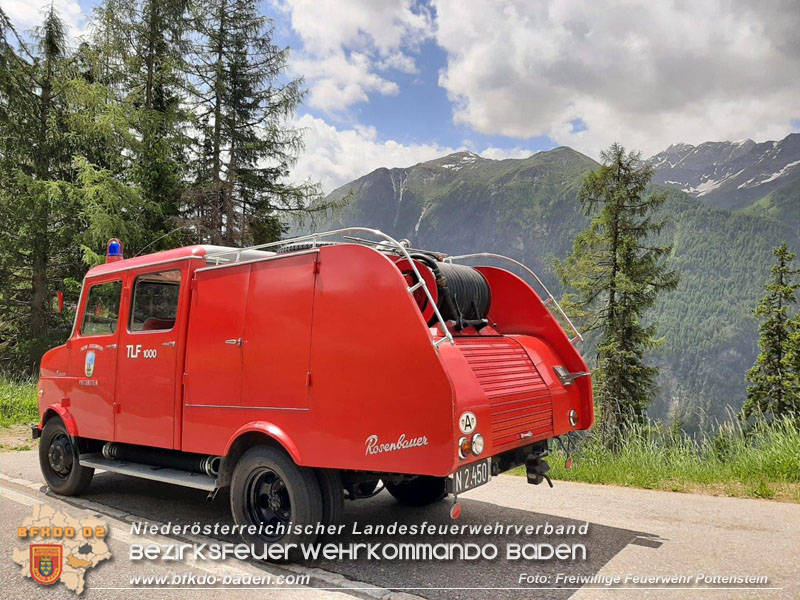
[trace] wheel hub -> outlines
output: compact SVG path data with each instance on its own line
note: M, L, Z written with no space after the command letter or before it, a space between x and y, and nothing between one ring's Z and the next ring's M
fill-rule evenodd
M272 510L276 511L281 508L282 504L281 499L276 493L271 493L269 499L269 506Z
M292 513L291 500L285 483L279 475L271 469L264 467L251 474L246 485L247 491L247 511L250 522L254 524L272 525L285 524L291 520ZM263 533L261 537L270 542L278 540L283 536L283 532L271 534Z
M48 461L51 468L58 475L65 477L70 474L73 464L73 460L72 447L68 437L63 434L58 434L51 442L48 452Z

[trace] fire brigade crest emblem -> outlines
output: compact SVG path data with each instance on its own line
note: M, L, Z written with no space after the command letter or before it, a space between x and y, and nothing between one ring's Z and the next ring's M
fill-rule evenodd
M95 361L96 357L94 351L91 350L86 353L85 362L85 373L86 377L92 377L94 371L95 365Z
M39 583L45 585L49 585L55 583L59 578L62 572L62 563L63 545L39 544L34 544L30 546L30 570L32 578Z

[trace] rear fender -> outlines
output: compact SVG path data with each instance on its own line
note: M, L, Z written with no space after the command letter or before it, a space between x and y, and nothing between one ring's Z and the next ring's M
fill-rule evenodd
M296 445L284 430L272 423L264 421L256 421L245 424L241 427L231 436L226 445L225 450L225 456L227 456L236 441L244 435L251 433L259 433L275 440L290 456L296 464L301 465L302 461L301 457Z

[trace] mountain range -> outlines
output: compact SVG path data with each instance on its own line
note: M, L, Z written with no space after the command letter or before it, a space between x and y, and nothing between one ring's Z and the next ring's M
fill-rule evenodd
M748 140L733 142L708 142L695 146L687 144L676 144L649 159L655 170L654 183L677 188L711 206L734 210L746 210L754 214L763 214L780 219L789 218L800 228L800 134L792 134L781 140L758 143Z
M699 430L739 409L745 397L744 375L757 356L757 323L752 315L773 262L772 249L785 239L794 250L800 250L800 134L793 134L778 142L710 142L696 146L676 144L649 159L655 169L654 188L666 190L668 198L660 211L668 223L659 240L674 245L667 261L682 274L678 289L662 296L649 317L656 322L663 341L649 358L661 368L658 393L648 412L653 417L680 421L687 430ZM586 174L599 166L595 160L567 147L560 147L523 159L489 160L469 152L460 152L405 168L380 168L339 188L323 199L340 205L314 221L312 229L321 230L358 225L380 229L396 238L408 238L414 246L451 254L484 251L506 254L532 267L556 296L563 292L554 271L554 261L565 256L578 232L590 223L579 202L579 190ZM591 362L593 350L590 339L585 350Z

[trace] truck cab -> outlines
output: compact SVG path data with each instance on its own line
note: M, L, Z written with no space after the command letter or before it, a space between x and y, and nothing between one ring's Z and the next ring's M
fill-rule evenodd
M40 461L45 480L57 494L79 495L89 484L95 468L197 488L214 495L219 488L231 486L231 509L237 524L257 524L271 532L248 537L253 542L286 545L313 541L315 536L282 531L287 522L335 524L341 517L343 501L369 497L385 489L405 505L424 505L487 483L494 474L525 464L531 484L546 480L548 440L593 425L592 396L588 368L575 347L579 334L535 275L513 260L488 254L452 257L411 247L367 228L349 228L244 249L195 245L124 260L118 240L109 244L109 260L86 273L71 337L43 356L38 390L41 419L33 434L41 437ZM540 293L512 271L490 265L494 258L523 269L544 292ZM570 340L559 320L574 334Z

